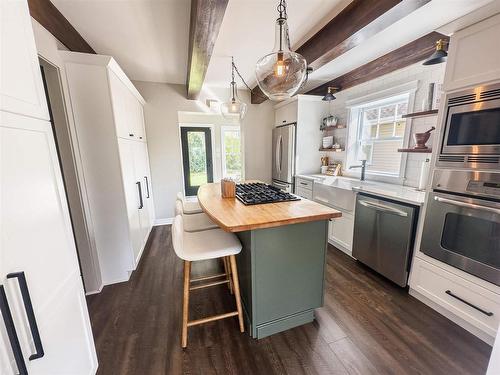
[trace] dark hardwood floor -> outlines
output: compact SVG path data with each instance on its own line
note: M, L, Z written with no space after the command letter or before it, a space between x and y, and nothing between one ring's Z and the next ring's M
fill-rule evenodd
M129 282L105 287L100 294L87 297L99 361L99 374L142 375L177 374L431 374L485 374L491 347L410 296L406 292L334 248L329 248L327 259L325 306L317 311L317 321L258 341L239 332L236 318L211 323L189 329L188 348L183 351L180 346L180 330L182 298L182 264L173 252L169 226L154 227L139 267ZM225 285L191 292L191 318L233 310L234 302ZM209 272L217 265L206 262L193 266L193 273Z

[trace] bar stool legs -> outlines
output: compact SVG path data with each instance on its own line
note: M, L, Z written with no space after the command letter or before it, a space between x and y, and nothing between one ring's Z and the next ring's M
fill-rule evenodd
M182 330L182 336L181 340L183 349L187 346L187 330L188 326L189 304L190 280L191 265L191 261L184 261L184 284L183 295Z
M244 326L242 310L240 295L239 283L238 276L236 260L234 254L229 257L231 268L231 272L233 280L234 292L236 303L238 315L240 330L240 332L244 332Z
M191 261L184 261L183 303L182 320L182 327L181 342L182 348L186 348L188 339L188 327L231 317L238 315L238 317L240 332L244 332L244 322L243 318L238 277L237 270L236 259L234 255L223 258L225 274L221 274L207 277L202 277L191 281L190 272L191 274ZM234 293L236 303L237 311L222 314L199 319L195 320L189 321L189 300L190 290L193 290L218 285L223 283L228 283L232 294ZM195 282L215 278L216 277L225 276L227 280L213 282L203 285L191 286L191 282Z
M231 294L233 294L233 285L231 273L231 269L230 262L228 257L223 257L223 259L224 269L227 276L228 283L228 287L229 289Z

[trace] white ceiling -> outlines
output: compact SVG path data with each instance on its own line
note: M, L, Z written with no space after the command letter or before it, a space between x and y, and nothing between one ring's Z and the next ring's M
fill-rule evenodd
M157 82L184 83L186 79L189 24L190 0L52 0L56 6L98 53L114 56L131 79ZM230 78L230 56L234 55L238 68L251 87L255 84L254 69L257 59L271 51L274 41L274 23L277 15L276 6L279 0L230 0L225 15L205 80L207 86L228 86ZM307 88L312 88L343 74L445 25L443 32L450 33L464 26L467 22L451 22L489 3L490 9L493 0L432 0L431 2L312 73ZM288 0L288 14L292 48L299 46L345 7L351 0ZM488 7L484 7L484 17L492 13ZM500 0L494 0L495 5L499 4Z
M179 83L185 83L186 79L189 32L190 0L51 0L54 4L98 54L112 55L131 79L145 81Z
M249 85L253 87L256 83L254 76L255 64L259 58L271 52L274 45L274 31L275 21L278 15L276 11L278 0L230 0L225 14L207 73L205 83L210 86L228 86L231 78L230 63L230 55L234 56L236 64L240 72ZM292 48L301 44L316 32L343 9L351 0L287 0L288 21ZM241 82L237 80L238 86L242 87Z

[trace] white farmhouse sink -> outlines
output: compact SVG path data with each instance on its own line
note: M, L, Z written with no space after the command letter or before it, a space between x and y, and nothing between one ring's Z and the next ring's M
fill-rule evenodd
M334 180L327 179L324 181L315 180L313 190L313 200L323 204L335 207L350 212L354 210L355 198L355 193L352 189L351 181L344 181L333 177Z

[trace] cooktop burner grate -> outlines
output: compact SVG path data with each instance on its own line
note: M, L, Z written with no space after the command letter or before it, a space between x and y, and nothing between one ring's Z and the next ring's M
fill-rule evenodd
M251 205L281 202L301 200L300 198L292 194L283 191L276 187L262 183L245 183L245 184L236 184L236 198L246 205Z

